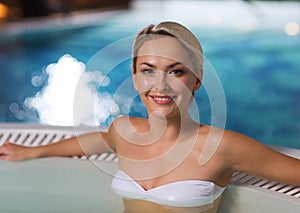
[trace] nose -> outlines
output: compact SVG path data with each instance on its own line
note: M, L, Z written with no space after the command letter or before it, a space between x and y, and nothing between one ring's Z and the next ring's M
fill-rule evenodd
M156 75L154 87L154 89L158 91L162 91L167 90L169 86L168 83L168 78L167 73L163 72L157 72Z

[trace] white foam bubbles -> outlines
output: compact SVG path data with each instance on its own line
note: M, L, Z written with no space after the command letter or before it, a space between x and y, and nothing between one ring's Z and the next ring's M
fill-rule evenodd
M69 126L84 124L87 125L97 125L104 122L113 114L117 114L119 111L119 107L113 100L110 94L108 93L101 94L96 91L99 86L107 86L111 81L99 71L89 72L85 70L85 65L70 55L66 54L59 59L57 63L54 63L47 66L46 72L49 76L48 81L45 87L35 95L35 97L26 99L25 104L28 107L38 111L40 123L52 125Z

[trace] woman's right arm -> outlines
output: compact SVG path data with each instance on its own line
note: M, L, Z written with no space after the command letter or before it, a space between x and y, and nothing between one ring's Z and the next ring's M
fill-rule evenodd
M23 146L8 142L4 143L0 148L0 160L6 160L13 161L24 160L34 158L38 158L54 156L68 157L69 156L78 156L95 154L99 154L105 152L113 152L114 150L113 146L107 132L95 132L91 133L88 133L77 136L54 143L48 145L32 147L27 146Z

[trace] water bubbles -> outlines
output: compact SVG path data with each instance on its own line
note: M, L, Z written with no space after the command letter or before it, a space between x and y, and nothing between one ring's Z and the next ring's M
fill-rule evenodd
M102 74L100 71L95 71L93 72L89 72L89 76L90 76L92 82L94 82L103 87L105 87L109 85L110 83L110 79Z
M35 87L40 87L44 84L44 80L42 76L40 75L34 75L31 79L31 84Z
M9 110L10 112L16 114L14 113L18 113L20 109L19 104L15 103L11 103L9 106Z
M30 115L24 110L23 110L22 106L21 106L17 103L14 102L12 103L8 106L9 111L13 114L14 114L15 118L21 121L24 120L26 120L24 119Z
M97 93L97 88L100 86L104 87L110 85L110 80L99 71L90 72L85 70L85 65L70 55L66 54L59 59L58 62L48 65L46 69L46 73L48 76L48 81L44 87L34 97L26 99L24 103L26 107L36 110L39 113L40 123L52 125L70 126L83 124L88 125L97 125L100 123L105 123L110 116L115 115L120 112L118 105L113 100L110 94L101 94ZM44 76L37 74L32 77L31 82L33 86L38 87L44 84ZM12 104L9 109L14 112L18 110L18 106L16 104Z

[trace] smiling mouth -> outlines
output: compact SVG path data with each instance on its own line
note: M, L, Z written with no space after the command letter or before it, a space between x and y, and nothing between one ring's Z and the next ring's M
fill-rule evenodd
M156 96L150 95L150 96L152 99L156 104L165 105L170 103L174 101L172 100L176 97L164 96Z

